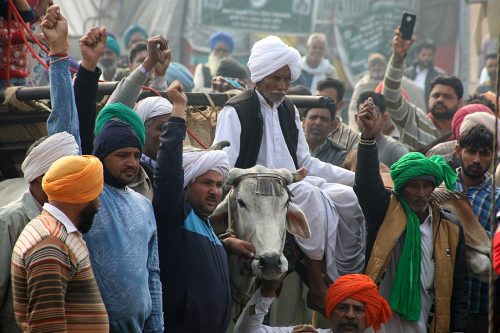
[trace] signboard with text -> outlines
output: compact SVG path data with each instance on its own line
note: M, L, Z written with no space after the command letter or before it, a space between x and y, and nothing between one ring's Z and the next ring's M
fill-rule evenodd
M314 8L315 0L220 0L202 0L201 5L201 21L203 25L234 30L242 30L246 32L252 31L259 32L287 34L309 34L313 26L313 19L315 12Z

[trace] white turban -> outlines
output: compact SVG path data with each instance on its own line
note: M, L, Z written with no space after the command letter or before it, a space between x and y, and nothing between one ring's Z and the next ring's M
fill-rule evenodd
M157 96L152 97L148 97L142 100L135 106L135 110L139 115L141 119L145 122L150 119L157 116L169 114L172 112L173 107L171 103L165 98Z
M195 151L187 152L183 154L184 184L184 188L198 177L211 170L218 172L225 181L230 167L226 152L219 150L201 150L199 151Z
M481 125L485 127L487 131L488 131L494 135L495 131L495 117L494 115L482 112L478 112L467 115L460 126L460 135L461 135L469 131L474 127ZM500 153L500 134L499 136L496 144L497 154ZM499 135L500 133L500 128L499 126L498 131ZM500 126L500 119L499 124Z
M52 164L59 159L66 156L79 155L80 151L79 147L73 135L66 132L60 132L50 136L32 150L24 160L21 167L22 171L23 171L25 180L29 183L38 177L44 175Z
M287 45L277 36L269 36L255 43L252 48L250 57L247 65L251 74L251 81L256 83L262 80L267 76L273 73L286 65L289 66L291 74L291 81L295 81L299 78L301 71L301 57L298 51L294 48Z

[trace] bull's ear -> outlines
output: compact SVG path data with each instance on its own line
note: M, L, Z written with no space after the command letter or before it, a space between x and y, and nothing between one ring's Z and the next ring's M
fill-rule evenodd
M209 218L209 219L216 234L222 233L226 231L228 226L227 222L228 210L228 197L230 196L226 196L222 202L217 206L215 210Z
M292 204L290 204L287 209L286 224L287 230L292 234L301 238L305 239L309 239L311 235L309 226L305 216L303 212L299 208Z

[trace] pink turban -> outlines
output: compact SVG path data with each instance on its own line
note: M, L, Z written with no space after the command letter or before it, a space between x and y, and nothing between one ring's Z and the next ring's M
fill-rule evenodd
M460 135L460 128L462 123L466 116L473 113L480 112L488 113L493 115L493 111L487 107L481 104L469 104L461 108L455 113L453 117L451 126L455 139L458 139Z
M495 116L491 114L477 113L473 113L475 114L470 114L465 117L460 127L460 135L462 135L469 131L476 126L481 125L486 128L487 131L494 135L495 131ZM500 135L497 137L496 149L498 154L500 147ZM498 129L499 135L500 133L500 127ZM498 123L500 125L500 119Z

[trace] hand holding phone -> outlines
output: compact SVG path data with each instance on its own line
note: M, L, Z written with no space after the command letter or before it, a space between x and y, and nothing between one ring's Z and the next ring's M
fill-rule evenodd
M415 26L416 20L416 15L411 13L405 12L402 17L401 23L399 28L402 34L402 38L405 40L411 40Z

